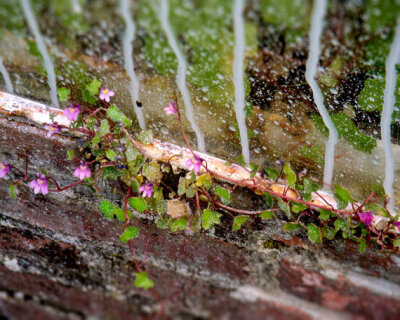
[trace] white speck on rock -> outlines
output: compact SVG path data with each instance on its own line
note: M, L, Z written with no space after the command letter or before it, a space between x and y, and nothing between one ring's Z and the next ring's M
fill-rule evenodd
M20 272L21 270L18 264L18 263L17 259L13 258L11 258L11 259L6 256L4 260L4 265L10 270L14 272Z

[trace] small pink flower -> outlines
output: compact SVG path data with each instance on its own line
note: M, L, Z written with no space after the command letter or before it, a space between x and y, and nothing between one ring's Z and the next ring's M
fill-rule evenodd
M167 107L164 108L164 112L165 111L167 115L174 114L178 112L177 107L174 101L170 101Z
M366 212L358 213L359 217L361 221L362 222L363 222L368 228L374 219L374 217L372 211L370 211Z
M11 166L6 162L4 162L0 164L0 178L3 178L7 173L11 171Z
M190 171L192 171L196 174L200 171L202 163L202 160L198 157L196 156L194 160L193 159L189 159L186 161L186 165Z
M29 185L29 187L34 189L34 193L37 194L40 192L44 195L46 195L48 192L48 184L47 179L44 174L42 174L38 173L37 176L38 177L36 180L32 180Z
M58 133L61 131L61 127L60 127L56 125L52 124L50 125L45 125L44 127L47 131L48 129L47 137L51 137L53 134Z
M110 97L114 96L115 92L111 90L106 87L104 87L100 89L99 99L100 97L100 99L105 101L108 102L110 101Z
M400 221L396 221L395 223L394 221L394 225L400 232Z
M76 104L74 105L70 104L68 108L64 109L63 113L65 117L67 117L69 121L76 121L80 112L80 105Z
M89 167L87 163L83 161L81 161L81 163L76 169L74 173L74 176L78 177L81 180L85 179L83 178L88 178L91 176L91 172Z
M153 189L153 184L147 182L139 188L139 191L142 192L142 195L145 199L145 197L149 197L149 199L152 195Z

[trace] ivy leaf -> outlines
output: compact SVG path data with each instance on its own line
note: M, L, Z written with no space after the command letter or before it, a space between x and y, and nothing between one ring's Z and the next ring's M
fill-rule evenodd
M207 189L210 189L212 185L212 179L209 173L207 173L202 175L197 178L196 185L199 187L203 187Z
M113 121L117 123L120 121L127 127L132 126L132 120L131 120L124 115L115 105L111 105L107 111L107 117L111 119Z
M359 251L360 253L364 253L366 249L366 240L364 238L360 238L359 241Z
M74 159L75 155L73 150L68 150L67 153L67 160L72 161Z
M245 163L244 157L245 156L241 155L235 159L235 162L240 165L244 167L246 166L246 161Z
M259 216L260 218L265 219L270 219L275 218L275 216L273 212L271 211L263 211Z
M135 161L140 154L139 150L130 143L127 146L125 154L128 162L130 162Z
M302 196L305 201L310 201L312 196L312 192L315 192L319 190L318 184L317 184L306 178L304 178L303 181L303 189Z
M142 130L139 134L137 138L138 138L138 140L145 144L150 144L152 142L153 138L153 134L152 130Z
M308 225L307 223L308 236L309 240L314 243L318 243L322 242L322 238L321 231L315 224L309 223Z
M147 163L143 165L142 172L142 173L149 181L154 182L157 180L159 174L161 169L159 164L155 162L150 162L152 163Z
M112 161L115 161L117 156L116 152L113 150L109 150L111 149L105 151L106 153L107 158Z
M283 224L283 230L286 231L291 231L299 229L302 229L303 228L300 224L296 223L287 223Z
M293 203L292 206L292 210L294 213L298 213L304 210L308 209L308 208L305 204L301 203Z
M103 136L109 133L110 131L109 123L107 119L102 119L101 122L100 131L100 135Z
M289 204L285 202L280 198L278 198L278 207L287 215L288 219L292 219L292 215L290 209Z
M119 207L114 205L112 209L112 214L116 216L119 221L125 221L125 211Z
M10 184L8 188L9 189L9 193L11 197L11 198L15 200L16 199L15 190L16 189L14 185L15 184Z
M323 209L319 209L320 213L319 218L324 221L327 221L330 217L332 213L331 211Z
M102 177L104 180L109 178L115 180L119 179L117 178L123 175L123 173L121 172L113 166L108 166L103 169L103 172Z
M139 235L139 228L135 226L131 226L124 230L125 231L121 234L120 239L121 242L126 243L130 240L138 237Z
M156 210L158 214L163 214L167 212L167 201L162 199L158 200L157 199Z
M279 174L278 171L272 168L267 168L269 167L265 168L265 170L267 174L268 177L273 180L277 180L275 179L277 178Z
M113 218L113 214L112 211L114 207L114 204L107 200L102 200L99 206L100 211L103 213L106 218L111 219Z
M236 231L240 229L243 223L244 223L250 218L247 216L236 216L234 219L232 229L234 231Z
M62 102L68 101L68 98L70 94L70 90L64 87L60 87L62 88L58 88L57 93L58 91L59 101Z
M214 226L216 224L220 224L220 218L222 214L218 213L219 212L212 211L208 209L204 209L201 217L201 221L203 229L208 230Z
M259 165L255 164L250 164L250 168L252 171L250 177L251 178L253 178L257 173L259 169Z
M159 218L156 223L158 228L163 229L167 229L168 227L168 219L164 217L160 218Z
M228 190L224 188L219 186L215 186L213 189L214 193L219 196L223 204L228 205L231 201L230 195Z
M89 94L89 95L93 96L97 96L99 93L99 89L101 85L101 82L99 80L95 79L93 79L90 83L86 85L86 88Z
M266 205L270 208L272 207L274 203L274 199L272 195L267 192L264 192L265 199Z
M400 247L400 238L398 238L393 241L393 246L396 247Z
M186 190L186 178L184 177L180 177L179 180L177 192L179 196L183 196L181 195L185 194Z
M134 282L134 286L138 288L143 288L141 289L147 290L154 287L154 281L149 278L147 272L136 272L135 274L136 278Z
M92 149L94 149L101 140L101 138L100 133L97 133L95 137L92 138L91 145Z
M334 228L328 227L323 227L322 229L321 227L322 236L328 239L329 240L333 240L336 234L336 230Z
M133 208L137 210L138 212L143 213L148 207L146 201L141 197L131 197L130 199L129 197L129 202L132 207Z
M286 179L288 184L290 188L295 189L296 177L296 175L291 168L289 163L285 162L284 164L283 171L286 175Z
M96 119L94 117L90 117L90 118L86 120L86 124L89 129L93 131L95 127L95 126L97 123Z
M340 196L343 199L349 202L353 202L353 199L350 194L348 190L344 188L339 185L335 184L334 187L334 192Z
M182 218L176 220L175 219L171 219L168 224L169 229L173 232L177 232L179 230L183 231L186 229L187 225L187 220Z
M344 219L340 218L339 218L334 222L335 230L337 231L341 230L344 238L347 238L350 233L350 229L347 223Z
M186 190L186 197L191 198L195 196L195 187L192 185L190 185Z

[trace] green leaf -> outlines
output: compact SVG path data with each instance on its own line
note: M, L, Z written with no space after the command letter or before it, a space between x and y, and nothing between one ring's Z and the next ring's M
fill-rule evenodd
M266 205L270 208L272 207L274 203L274 199L272 195L267 192L264 192L265 199Z
M167 229L168 227L168 219L166 217L162 217L157 220L157 224L156 222L158 228L163 229Z
M275 179L277 178L279 174L278 171L272 168L270 168L266 167L265 170L267 174L268 177L273 180L277 180Z
M321 231L315 224L309 223L308 225L307 223L308 236L309 240L314 243L318 243L322 242L322 238Z
M150 144L152 142L153 138L153 134L152 130L142 130L139 134L137 138L138 138L138 140L145 144Z
M290 209L289 204L285 202L280 198L278 198L278 207L287 215L288 219L292 219L292 217Z
M395 247L399 247L400 249L400 238L398 238L393 241L393 246Z
M58 88L57 93L58 91L59 101L62 102L68 101L68 98L70 94L70 90L64 87L60 87L62 88Z
M245 156L241 155L235 159L235 162L240 165L244 167L246 166L246 161L245 163L244 157Z
M251 176L250 174L250 178L253 178L257 173L259 169L259 165L255 164L250 164L250 168L252 171Z
M304 205L306 204L298 203L293 203L292 206L292 210L294 213L298 213L304 210L308 209L308 206Z
M148 207L146 201L141 197L131 197L130 199L129 197L129 202L132 207L133 208L137 210L138 212L143 213Z
M99 80L95 79L93 79L90 83L86 85L86 88L89 94L89 95L93 96L97 96L99 93L99 89L101 85L101 82Z
M182 231L186 230L187 224L187 220L182 218L176 220L175 219L171 219L168 224L169 229L173 232L176 232L180 230Z
M100 135L103 136L109 133L110 131L109 123L107 119L102 119L101 122L100 131Z
M179 196L181 196L186 193L186 178L184 177L180 177L179 180L177 192Z
M208 209L204 209L201 218L202 225L203 229L208 230L214 226L216 224L220 224L220 217L223 215L217 212L213 211L212 211Z
M93 147L94 149L101 140L101 137L99 133L97 133L95 137L92 138L91 145L92 149Z
M112 213L114 206L114 204L107 200L102 200L99 206L100 211L104 214L105 217L109 219L113 219L113 213Z
M108 166L110 167L105 167L103 170L102 178L105 180L106 179L110 179L108 178L115 180L119 177L123 175L123 173L121 172L113 166Z
M135 274L136 278L134 282L134 286L138 288L143 288L141 289L147 290L154 287L154 282L148 276L147 272L136 272Z
M107 111L107 117L108 117L113 121L117 123L120 121L127 127L132 126L132 121L123 114L115 105L111 105Z
M8 188L9 189L9 193L11 197L11 198L15 200L16 198L15 192L15 188L14 184L10 184Z
M346 201L351 202L349 203L353 202L353 199L350 194L348 190L344 188L339 185L335 184L334 187L334 192L340 196L340 197Z
M303 228L300 224L296 223L287 223L283 224L283 230L286 231L291 231L299 229L302 229Z
M263 211L259 216L260 218L265 219L270 219L275 218L275 216L273 212L271 211Z
M126 145L127 146L125 154L128 162L136 161L136 160L140 154L139 150L130 143Z
M306 201L310 201L312 196L312 192L315 192L319 190L318 184L317 184L306 178L303 178L303 190L302 195L304 200Z
M167 201L162 199L158 200L157 199L156 209L158 214L163 214L167 212Z
M187 198L191 198L195 196L195 189L194 185L190 185L186 190L186 196Z
M332 213L331 211L323 209L319 209L320 213L319 218L324 221L327 221L330 217Z
M73 150L68 150L67 153L67 158L70 162L71 161L74 159L75 155Z
M231 201L230 195L228 190L224 188L219 186L215 186L213 189L214 193L219 196L223 204L228 205Z
M350 233L350 229L347 223L344 219L340 218L339 218L334 222L335 230L337 231L341 230L344 238L347 238Z
M209 173L207 173L202 175L198 177L197 178L196 185L199 187L203 187L207 189L210 189L212 185L212 179Z
M149 181L154 182L156 181L158 177L161 170L160 166L159 164L155 162L150 162L152 163L147 163L143 165L142 172L142 173Z
M324 227L322 228L321 229L321 230L323 237L327 238L329 240L333 240L336 234L336 230L334 228L328 227Z
M366 240L364 238L360 238L359 243L359 251L360 253L364 253L366 249Z
M86 124L89 129L93 131L95 127L96 123L97 125L97 120L93 117L91 117L86 120Z
M125 231L121 234L120 239L121 242L126 243L130 240L138 237L139 235L139 228L135 226L131 226L124 230Z
M114 205L113 209L112 210L112 214L116 216L118 220L123 221L125 221L125 211L119 207Z
M284 164L283 171L286 175L286 179L287 183L290 188L295 189L296 177L296 175L291 168L289 163L285 162Z
M105 151L106 153L107 158L112 161L115 161L116 159L117 154L116 153L114 150L109 150L111 149Z
M248 216L236 216L234 219L232 227L232 230L235 231L239 230L241 228L242 224L246 222L249 218Z

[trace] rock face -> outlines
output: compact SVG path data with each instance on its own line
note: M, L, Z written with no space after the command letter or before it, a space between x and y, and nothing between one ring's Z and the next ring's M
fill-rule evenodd
M122 222L106 220L98 211L98 200L87 187L79 186L61 193L52 193L47 196L35 195L27 188L19 186L16 201L8 195L8 178L0 180L0 319L154 319L158 318L189 319L400 319L400 255L379 253L370 250L361 255L352 243L340 241L328 242L320 246L312 245L301 231L283 233L280 220L247 224L238 232L230 232L230 220L226 220L212 232L192 235L176 234L157 228L150 217L138 214L131 222L142 230L132 246L139 262L146 256L144 267L155 282L155 294L135 288L133 262L127 246L118 240L123 228ZM57 135L47 139L43 130L20 121L0 118L0 161L23 164L23 160L17 160L16 154L27 148L31 149L30 165L34 172L44 168L64 186L74 180L72 175L74 167L66 160L66 151L76 146L73 139ZM112 191L116 185L110 184L101 185L103 196L120 205L123 195Z

